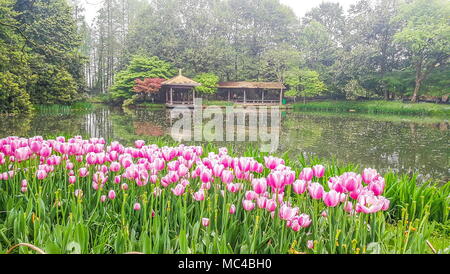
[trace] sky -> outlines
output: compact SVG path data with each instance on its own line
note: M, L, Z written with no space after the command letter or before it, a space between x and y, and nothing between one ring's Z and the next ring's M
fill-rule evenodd
M291 7L293 9L297 16L301 17L312 8L317 6L323 2L339 2L344 8L344 10L347 10L351 4L357 3L357 0L280 0L280 2L286 5ZM101 5L102 0L82 0L86 11L86 18L89 23L93 20L97 12Z

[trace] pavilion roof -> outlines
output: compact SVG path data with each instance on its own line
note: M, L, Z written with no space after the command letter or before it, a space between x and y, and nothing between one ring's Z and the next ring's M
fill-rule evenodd
M163 86L174 86L193 87L200 86L201 84L196 82L193 80L186 77L181 74L181 69L178 75L170 79L163 82L162 83Z
M218 88L240 89L277 89L281 90L282 89L286 89L286 88L282 83L278 82L249 82L241 81L239 82L222 82L218 83Z

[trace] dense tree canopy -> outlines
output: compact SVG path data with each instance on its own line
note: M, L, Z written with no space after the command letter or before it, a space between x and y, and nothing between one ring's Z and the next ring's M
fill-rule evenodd
M0 0L0 80L1 84L0 95L2 99L0 105L0 112L16 113L32 111L32 103L39 104L70 103L79 98L78 94L85 91L83 65L83 58L80 53L80 42L77 23L73 14L73 10L65 0L19 0L15 1L9 0Z
M80 94L87 90L92 93L107 93L114 103L131 98L135 79L154 78L168 78L174 74L173 68L182 69L188 76L202 75L209 81L208 75L216 75L220 81L279 81L289 85L289 74L296 71L314 72L324 87L320 94L335 98L349 98L351 89L359 97L394 99L409 97L414 101L421 96L441 96L449 94L450 2L443 0L359 0L346 11L337 3L323 2L300 18L296 17L291 8L273 0L103 0L93 23L85 22L80 0L0 0L0 49L1 97L0 112L30 112L35 104L70 103L80 98Z

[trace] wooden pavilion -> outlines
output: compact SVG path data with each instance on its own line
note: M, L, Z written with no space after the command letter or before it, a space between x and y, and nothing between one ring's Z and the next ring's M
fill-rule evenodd
M195 92L194 88L201 85L201 84L194 81L186 77L181 74L181 68L179 72L180 74L170 79L162 82L162 88L165 92L166 100L166 106L170 107L183 106L187 106L192 107L194 104Z
M274 105L278 104L281 105L283 101L283 92L286 88L282 83L278 82L219 82L218 85L218 90L219 96L226 97L227 101L232 102L245 104L260 105Z

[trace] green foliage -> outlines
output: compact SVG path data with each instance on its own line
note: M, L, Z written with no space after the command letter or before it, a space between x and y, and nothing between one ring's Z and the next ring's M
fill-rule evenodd
M418 115L441 116L445 117L450 115L450 106L446 105L430 103L422 103L418 104L406 103L395 101L390 101L388 102L380 100L362 101L357 102L345 101L336 101L309 102L306 104L298 104L294 105L294 109L301 110L325 111L338 112L347 112L351 110L364 113L384 113L406 115Z
M34 68L35 73L32 78L28 86L29 94L30 92L31 99L34 104L69 104L78 100L77 86L71 74L63 68L48 64L39 65Z
M412 101L415 101L423 81L426 80L430 73L440 66L448 65L448 59L450 55L450 26L449 22L450 14L450 3L445 0L417 0L403 5L400 14L396 19L405 23L404 27L398 32L394 36L396 42L406 48L409 52L411 64L415 71L415 86Z
M261 70L264 75L265 79L272 80L270 81L284 82L286 75L287 71L299 66L301 62L301 57L300 53L291 46L287 44L284 44L268 50L263 54L261 62Z
M175 74L175 71L170 63L160 59L155 56L149 58L141 55L137 55L132 57L129 65L121 71L117 73L114 85L110 89L111 100L115 103L121 102L126 99L130 99L134 94L131 90L135 84L135 79L154 78L160 78L167 79L171 77Z
M219 81L219 77L216 75L212 73L204 73L197 75L193 80L201 84L201 86L199 86L195 87L195 90L202 93L207 94L215 94L217 91L217 85Z
M350 80L345 86L344 88L346 99L350 100L354 100L360 98L368 98L368 91L361 86L357 80Z
M316 71L307 70L293 69L287 73L286 83L289 87L289 89L286 93L287 96L298 96L301 94L304 98L307 96L314 96L318 95L327 90L326 85L320 80L319 75Z
M0 102L2 102L0 105L0 113L9 113L14 114L25 113L29 113L33 110L33 106L31 105L30 100L28 93L24 90L23 86L21 86L19 77L9 72L0 73Z
M84 74L82 66L83 58L79 53L79 40L76 23L72 15L72 11L66 0L36 1L30 1L26 0L18 1L1 0L0 5L0 73L4 87L2 96L7 99L0 101L0 109L4 112L28 112L32 109L30 102L37 104L63 104L72 103L84 89Z

